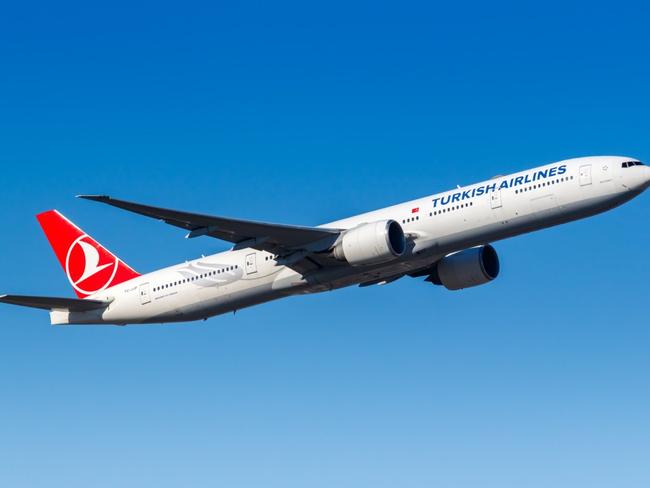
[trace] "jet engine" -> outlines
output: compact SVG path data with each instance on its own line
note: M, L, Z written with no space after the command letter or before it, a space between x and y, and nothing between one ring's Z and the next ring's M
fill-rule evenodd
M333 253L336 259L347 261L350 265L355 266L378 264L390 261L402 255L407 247L403 230L399 223L393 220L384 220L370 223L365 223L346 231L333 249Z
M491 245L482 245L448 255L440 260L433 266L432 271L426 280L438 285L443 285L449 290L458 290L484 284L493 280L498 276L500 268L498 255Z

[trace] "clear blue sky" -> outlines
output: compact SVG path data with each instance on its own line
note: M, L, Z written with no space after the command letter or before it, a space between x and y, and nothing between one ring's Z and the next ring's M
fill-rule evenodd
M648 2L548 2L531 5L494 3L263 2L39 3L6 4L0 17L0 211L4 229L0 247L0 292L73 296L33 214L56 207L141 272L228 248L224 243L206 238L185 241L181 231L150 220L72 197L80 193L101 193L194 211L299 224L317 224L512 171L573 156L617 153L650 160L650 43ZM218 486L257 487L637 487L650 485L650 362L648 194L623 207L592 219L498 243L503 275L491 285L453 294L418 280L404 279L391 285L288 299L199 323L159 327L51 328L46 312L0 306L0 485L13 487Z

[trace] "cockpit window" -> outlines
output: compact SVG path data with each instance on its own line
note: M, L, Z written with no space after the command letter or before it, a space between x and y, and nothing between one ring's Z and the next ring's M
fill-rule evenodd
M641 162L637 161L627 161L629 162L624 162L622 163L622 167L625 168L636 166L643 166L645 165Z

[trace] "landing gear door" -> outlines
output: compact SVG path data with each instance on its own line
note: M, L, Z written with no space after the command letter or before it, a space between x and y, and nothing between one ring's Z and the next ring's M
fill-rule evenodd
M245 264L246 273L249 274L253 274L257 272L256 265L256 256L255 252L250 254L246 255Z
M145 283L139 286L139 291L140 301L142 305L148 304L151 300L149 290L149 283Z
M501 194L501 190L497 190L490 193L490 197L491 207L493 209L501 208L502 206Z
M592 171L591 173L592 165L582 165L579 170L579 182L580 186L586 186L592 184Z

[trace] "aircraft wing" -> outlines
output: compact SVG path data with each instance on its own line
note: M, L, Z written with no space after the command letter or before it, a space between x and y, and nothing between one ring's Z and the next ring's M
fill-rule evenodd
M0 295L0 302L34 308L50 310L66 310L72 312L84 312L106 307L111 303L109 301L82 299L61 298L57 297L27 296L23 295Z
M79 195L79 198L100 202L143 215L161 220L169 224L189 231L186 237L190 238L205 235L234 243L236 248L250 247L274 253L280 255L284 255L299 251L308 251L315 252L328 249L338 237L341 231L337 229L288 225L236 219L186 212L141 204L117 199L104 195Z

